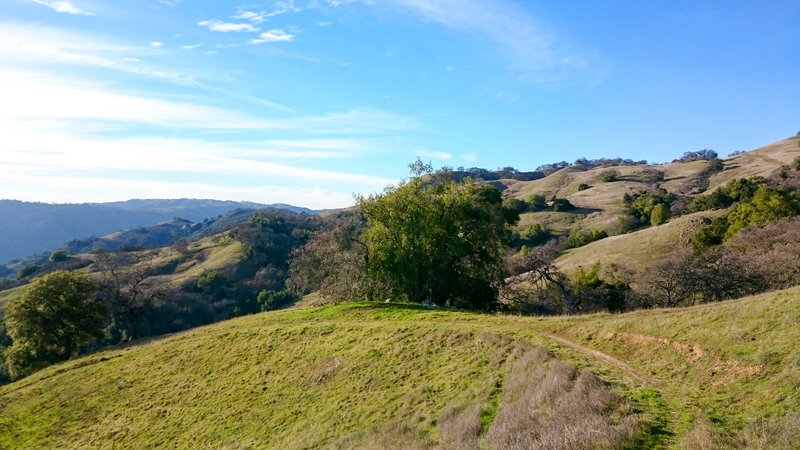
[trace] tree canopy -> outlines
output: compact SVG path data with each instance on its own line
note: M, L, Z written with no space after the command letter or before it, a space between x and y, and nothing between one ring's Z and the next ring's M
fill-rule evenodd
M445 172L432 173L431 168L418 161L412 165L412 179L386 189L382 194L357 198L359 208L367 219L367 228L360 237L369 252L368 275L387 286L390 293L416 303L429 299L438 303L478 309L490 309L497 301L497 290L506 272L503 256L511 238L511 226L519 220L518 212L512 208L504 207L500 191L491 186L478 184L469 179L457 183Z
M13 342L7 353L7 360L9 372L12 378L19 378L50 364L76 356L81 348L103 335L103 324L106 310L104 304L95 297L97 287L84 272L69 272L61 270L46 275L33 281L24 293L18 298L9 302L5 317L7 331Z

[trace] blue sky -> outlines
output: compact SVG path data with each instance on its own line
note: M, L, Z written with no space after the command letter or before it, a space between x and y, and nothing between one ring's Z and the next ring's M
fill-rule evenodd
M620 157L664 163L688 151L711 147L723 156L738 150L750 150L797 133L800 125L800 1L665 1L359 0L301 0L228 2L197 0L0 0L0 198L70 203L143 198L209 198L288 203L317 209L352 205L354 193L373 193L407 174L407 165L419 156L435 166L534 169L541 164L584 157Z

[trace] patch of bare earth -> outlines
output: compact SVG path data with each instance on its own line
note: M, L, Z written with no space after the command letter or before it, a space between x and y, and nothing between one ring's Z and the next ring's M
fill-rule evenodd
M598 336L604 339L620 341L627 345L646 345L672 349L686 359L690 364L697 365L702 361L710 367L710 376L714 378L712 386L726 385L742 379L749 378L761 372L764 368L763 364L747 365L732 359L724 359L713 353L704 349L697 343L688 344L670 340L666 338L644 334L636 333L602 331Z

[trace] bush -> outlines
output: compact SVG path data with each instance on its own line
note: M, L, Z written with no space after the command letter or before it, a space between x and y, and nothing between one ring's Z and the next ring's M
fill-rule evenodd
M670 207L663 203L659 203L653 207L650 216L650 221L652 226L658 226L663 224L667 222L670 216Z
M611 182L618 181L620 176L619 172L615 171L607 171L609 172L605 172L602 176L602 181L605 182Z
M710 194L693 197L690 201L687 207L688 212L696 212L714 209L719 209L726 208L737 202L747 201L751 199L760 186L764 185L766 181L763 177L752 177L748 179L738 179L732 180L724 186L718 188Z
M664 205L659 208L658 216L656 222L664 223L669 216L669 207L676 198L661 187L656 193L641 191L633 195L625 194L623 198L623 202L628 209L630 215L635 219L636 225L649 225L653 224L652 214L658 205Z
M557 212L561 212L570 211L577 208L566 199L562 198L557 198L552 201L552 210Z
M258 293L257 302L260 306L261 311L269 311L279 309L288 305L294 302L298 299L295 295L288 291L273 291L263 290Z
M39 267L34 264L30 264L32 265L27 265L22 267L19 271L16 278L20 280L27 277L33 274L38 271Z
M585 183L580 183L578 186L578 191L581 191L589 189L591 186Z
M567 248L577 248L598 240L608 237L607 231L598 230L583 231L579 229L573 229L570 234L567 240Z
M64 250L56 250L51 253L49 259L50 262L61 262L65 261L69 259L69 257L66 251Z
M514 198L506 198L503 202L503 206L508 209L516 211L519 213L527 212L529 208L529 204L522 200Z
M547 209L547 204L545 196L540 194L532 194L528 201L531 211L539 211Z

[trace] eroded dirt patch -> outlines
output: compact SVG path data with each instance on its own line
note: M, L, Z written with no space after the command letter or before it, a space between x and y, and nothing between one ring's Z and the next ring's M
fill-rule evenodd
M670 348L680 355L690 364L697 365L702 362L711 367L709 375L714 379L711 386L717 386L729 384L740 379L751 377L761 372L764 368L763 364L747 365L732 359L724 359L694 343L688 344L670 340L666 338L651 335L636 333L602 331L597 335L603 339L620 341L626 345L652 345L664 348Z

